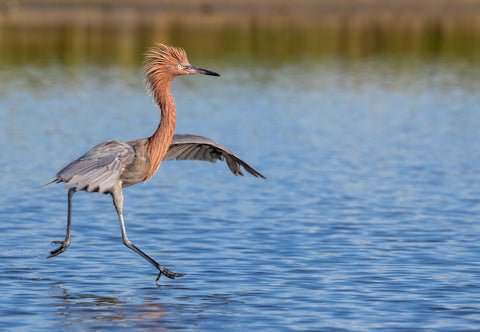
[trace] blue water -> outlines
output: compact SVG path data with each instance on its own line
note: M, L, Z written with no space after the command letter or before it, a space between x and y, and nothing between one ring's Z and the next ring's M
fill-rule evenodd
M177 132L204 135L228 147L269 178L234 177L224 163L173 161L163 164L150 182L124 189L127 235L138 246L172 271L188 275L174 280L161 278L159 287L155 284L156 272L151 265L122 244L118 220L109 195L78 193L74 198L72 244L64 254L46 260L53 240L63 240L66 221L66 192L61 184L32 189L51 180L60 168L101 141L117 138L127 140L150 136L160 117L143 87L140 68L47 65L0 68L0 230L2 237L0 248L0 330L7 331L164 330L210 331L285 330L371 331L400 330L477 330L480 326L480 226L477 220L480 212L480 87L477 70L467 63L418 60L399 62L382 58L351 61L321 59L267 66L230 63L211 64L193 63L222 73L222 77L182 77L175 80L172 89L177 105Z

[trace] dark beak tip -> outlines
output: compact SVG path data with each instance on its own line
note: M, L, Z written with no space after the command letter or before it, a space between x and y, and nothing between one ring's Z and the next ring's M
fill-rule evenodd
M220 74L219 73L208 70L204 70L203 74L211 76L220 76Z
M190 69L192 69L194 74L200 74L212 76L219 76L221 75L217 73L206 69L198 68L194 66L190 66Z

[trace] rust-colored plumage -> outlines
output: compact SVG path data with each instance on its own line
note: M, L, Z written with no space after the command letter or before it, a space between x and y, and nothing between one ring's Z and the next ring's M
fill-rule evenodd
M163 89L170 89L170 83L175 75L174 76L175 70L179 64L185 66L190 65L185 52L183 49L169 46L163 44L159 44L159 47L151 49L147 54L144 67L145 71L145 76L147 87L158 103L158 97L162 97Z
M174 101L170 91L170 86L172 81L179 66L186 66L190 65L184 50L164 45L160 45L160 47L149 51L145 65L145 75L148 88L154 99L161 111L161 121L156 131L147 141L147 149L151 165L146 180L149 180L155 173L163 159L174 134L176 122L176 109Z
M213 162L217 160L226 160L228 166L235 175L243 175L240 169L240 165L253 176L265 178L262 175L226 148L204 137L191 135L175 135L176 115L176 110L174 101L170 91L170 86L174 77L179 75L200 74L215 76L220 76L217 73L190 65L184 50L162 44L159 44L147 54L145 65L145 77L147 86L161 112L161 120L154 134L147 138L126 142L117 140L109 141L99 144L58 172L56 178L53 182L65 182L68 190L68 208L66 237L64 241L54 241L62 245L51 252L50 257L55 256L65 251L70 244L72 199L74 193L81 190L111 194L119 219L123 242L128 247L143 257L159 270L158 280L162 274L170 278L180 277L184 275L174 273L165 268L136 247L127 237L123 215L123 197L122 188L141 182L149 180L157 170L163 160L201 160Z

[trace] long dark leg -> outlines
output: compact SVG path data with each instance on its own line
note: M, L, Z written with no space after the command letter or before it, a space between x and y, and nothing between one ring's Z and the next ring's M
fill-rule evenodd
M123 194L121 189L117 189L112 191L111 195L112 195L114 205L116 209L119 219L121 230L123 243L129 248L144 258L154 266L160 271L156 281L158 281L162 274L169 278L173 279L176 277L180 277L186 274L180 274L174 273L159 264L154 260L134 245L128 238L126 232L123 215Z
M71 234L71 225L72 203L72 198L75 192L76 192L76 188L70 188L68 192L68 205L67 226L65 240L63 241L54 241L51 243L60 244L62 245L56 249L51 251L49 256L46 258L50 258L60 254L61 253L65 251L70 244Z

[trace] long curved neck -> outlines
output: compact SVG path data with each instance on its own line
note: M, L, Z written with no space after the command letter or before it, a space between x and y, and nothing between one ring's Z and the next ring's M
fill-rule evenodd
M156 130L152 136L147 139L147 150L150 160L150 169L146 179L146 181L150 179L157 170L161 163L169 147L174 134L176 123L176 110L174 101L170 91L170 87L171 79L163 84L162 83L162 88L158 89L154 92L154 98L161 112L161 120Z

